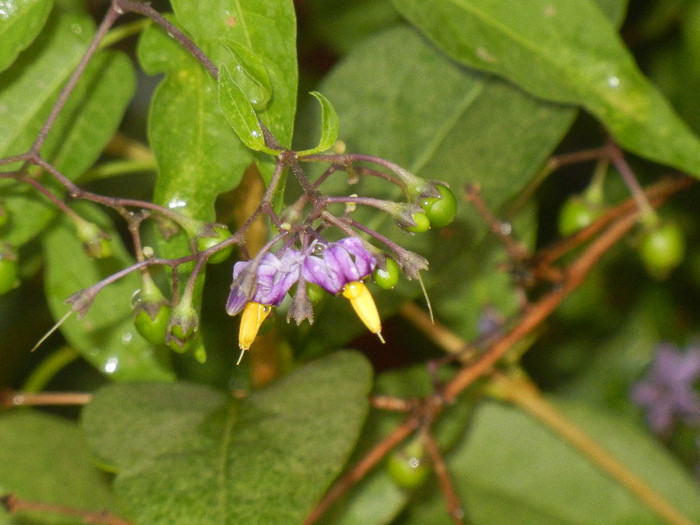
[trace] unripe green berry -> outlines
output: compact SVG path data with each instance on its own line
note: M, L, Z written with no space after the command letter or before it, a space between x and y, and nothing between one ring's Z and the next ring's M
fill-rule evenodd
M653 277L661 280L666 278L683 260L685 253L685 240L682 231L674 222L665 222L643 234L639 247L640 256L648 273Z
M18 282L18 264L16 260L7 257L0 254L0 295L3 295L17 286Z
M564 204L559 212L558 225L558 229L561 236L565 237L573 234L585 228L591 224L601 215L602 209L588 202L579 196L575 196L568 199Z
M430 229L431 224L429 218L425 213L421 212L417 212L412 215L412 218L416 225L411 226L407 226L405 229L410 232L415 233L421 233L425 232Z
M197 239L197 248L199 251L203 251L231 237L231 233L227 227L218 225L213 227L215 233L213 236L199 237ZM226 260L230 255L233 249L233 245L229 245L210 256L207 262L214 264L220 263Z
M404 448L396 450L389 455L387 462L387 469L389 474L395 483L402 488L411 490L421 486L426 480L430 473L430 469L425 458L425 454L421 443L417 441L411 443Z
M437 189L441 197L427 197L421 200L421 207L425 210L426 214L429 219L431 226L439 228L449 225L455 218L457 209L457 201L452 191L447 187L443 185L438 185Z
M157 310L154 317L151 317L145 308L139 308L134 319L134 323L137 330L148 342L156 346L164 344L166 336L168 323L171 313L171 308L167 305L163 304Z
M373 271L372 277L374 281L380 288L390 290L398 283L400 270L397 263L391 258L387 257L385 260L385 269L378 267Z

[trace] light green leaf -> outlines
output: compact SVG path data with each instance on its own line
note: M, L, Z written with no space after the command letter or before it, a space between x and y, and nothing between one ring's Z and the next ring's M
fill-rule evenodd
M18 497L49 504L61 505L86 510L119 512L116 501L104 476L94 466L80 430L75 424L49 414L25 410L9 414L3 414L0 418L0 472L0 494L15 493ZM61 517L50 513L26 513L10 518L4 510L0 510L0 524L30 523L36 525L59 524L63 525L84 523L81 519Z
M452 0L448 1L394 0L394 4L399 11L453 58L469 66L503 76L534 95L548 100L582 106L602 122L620 145L643 157L700 176L700 142L657 90L642 74L612 25L593 1L539 0L512 4L493 0Z
M233 78L234 82L241 88L246 95L254 110L264 110L270 99L271 95L271 88L269 76L262 59L254 54L247 48L237 43L232 42L224 45L231 55L231 60L226 64L229 72Z
M296 20L293 2L289 0L172 0L172 6L181 24L217 66L230 63L231 59L227 46L236 50L245 49L261 63L270 81L272 97L263 111L259 111L258 116L283 146L290 148L296 107L298 77L296 55Z
M220 395L192 385L120 385L98 392L84 416L84 424L91 442L100 456L116 460L120 469L114 486L130 509L131 518L140 523L159 524L217 525L249 523L297 524L302 522L347 460L367 413L371 374L367 361L357 353L339 352L320 360L309 363L264 389L253 392L243 399L220 402ZM130 441L134 435L143 435L143 447L129 446L127 452L121 451L123 440ZM111 432L104 432L101 425L107 425ZM189 394L193 394L193 403L189 404Z
M139 41L138 54L140 61L150 73L166 71L166 76L155 92L150 106L148 135L159 169L154 195L154 202L175 209L188 216L207 221L215 221L214 202L218 194L233 188L240 182L245 168L253 160L250 152L240 143L223 116L218 104L216 82L183 48L159 27L150 26Z
M17 55L33 41L45 23L52 6L52 0L7 0L0 7L0 43L0 71L4 70L16 59Z
M338 136L339 124L338 116L330 102L320 93L316 91L309 93L317 99L321 106L321 134L318 145L314 148L298 152L299 156L309 155L322 152L331 148L336 141Z
M0 157L23 153L29 150L57 98L59 92L76 66L87 46L94 30L92 21L87 14L67 13L56 7L48 24L31 47L2 75L2 90L0 94L0 108L6 108L0 123ZM135 86L133 70L129 60L122 54L107 50L97 53L89 63L82 77L51 130L41 151L43 156L68 178L75 179L96 161L105 145L118 127ZM5 240L16 245L23 244L40 232L55 214L55 208L32 189L9 181L3 181L0 186L6 206L13 217L22 217L22 221L13 221L12 226L5 236ZM4 171L18 167L14 165L0 168ZM61 190L50 184L60 194Z
M224 66L220 69L219 78L219 101L223 112L230 125L244 144L255 151L264 151L273 154L277 153L266 146L261 126L256 113L248 97L241 87L237 84L228 67Z
M144 380L159 381L171 380L173 375L168 364L163 362L164 356L141 337L133 326L133 313L130 303L131 297L140 287L140 280L137 272L132 273L103 289L86 315L80 320L74 313L61 327L61 331L71 345L87 360L103 373L117 380L128 381ZM81 216L96 223L111 237L112 257L100 260L87 258L76 235L74 225L66 218L45 232L42 238L46 260L45 286L48 303L55 319L60 319L70 308L64 301L72 294L90 286L133 263L106 215L93 205L82 203L75 208Z

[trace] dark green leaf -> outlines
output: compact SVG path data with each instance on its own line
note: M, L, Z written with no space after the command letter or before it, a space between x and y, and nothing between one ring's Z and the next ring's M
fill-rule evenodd
M330 102L318 91L309 93L317 99L321 106L321 133L319 141L316 147L298 152L298 156L309 155L325 151L331 148L337 139L339 127L339 121L338 116Z
M0 418L0 494L15 493L18 497L49 504L54 504L98 512L104 510L119 512L115 499L104 476L94 467L84 439L76 425L52 415L28 411L4 414ZM62 517L49 513L24 513L12 519L0 509L0 523L4 525L23 523L38 525L61 524L81 524L83 520Z
M173 379L172 373L156 350L139 335L133 324L133 313L130 303L131 297L140 287L140 280L137 271L108 286L101 291L86 316L79 320L74 313L61 327L62 332L71 345L99 370L115 379L128 381L143 380L161 381ZM72 294L90 286L133 263L121 242L118 233L110 227L110 222L100 210L93 205L75 206L81 216L96 223L111 236L112 258L98 260L87 258L77 237L72 222L65 218L46 232L43 238L46 261L46 296L55 319L60 319L70 308L64 301Z
M452 57L469 66L503 76L534 95L548 100L582 106L603 122L620 145L644 157L700 176L700 142L677 116L663 97L642 74L610 22L592 0L582 0L578 2L541 0L511 4L495 0L405 1L393 1L398 10Z
M52 6L52 0L7 0L0 7L0 40L2 44L0 48L0 71L4 70L16 59L17 55L33 41L45 23Z
M2 76L7 81L0 94L0 107L7 108L0 120L0 155L5 156L23 153L29 150L57 98L59 92L76 66L94 31L91 19L86 14L66 13L57 8L48 24L31 47ZM133 71L129 61L124 55L110 51L101 51L93 58L50 132L41 151L43 156L67 177L75 179L95 162L103 148L118 127L135 86ZM33 190L14 183L4 182L2 188L7 208L16 217L22 216L22 221L14 221L4 239L19 246L41 231L55 213L55 208Z
M218 410L210 408L220 400L219 395L188 385L124 385L112 387L96 395L92 405L85 413L85 425L91 442L100 456L121 463L115 486L136 521L154 525L163 524L214 525L252 523L299 524L307 514L345 463L366 416L371 374L367 361L357 353L339 352L324 359L310 363L266 388L252 393L243 399L220 403ZM125 452L121 445L138 434L143 447L129 445ZM100 429L101 424L109 425L111 433ZM149 437L162 442L148 445Z
M346 142L348 151L384 157L424 177L448 182L458 197L465 183L475 183L481 185L483 198L492 210L501 210L532 181L544 161L567 131L575 115L574 109L539 101L497 78L472 72L456 65L408 28L397 28L385 32L356 47L328 76L320 89L329 99L338 113L341 124L340 139ZM474 336L479 311L490 303L507 313L517 307L508 275L495 270L503 252L494 252L495 243L475 249L489 229L471 206L460 204L457 219L449 228L437 232L411 236L397 227L384 214L359 207L353 215L358 221L429 258L431 270L424 275L433 303L451 320L459 318L458 332L466 337ZM359 323L337 323L347 311L341 299L330 298L318 310L317 322L312 333L315 340L303 343L310 351L348 340L362 330ZM336 176L323 184L324 191L339 194L356 193L398 200L405 200L384 181L369 178L350 188L345 177ZM421 294L419 284L402 279L395 291L382 293L377 297L381 313L390 313L403 299ZM505 211L500 218L513 220ZM440 286L440 290L432 288L433 282Z
M225 64L234 81L243 91L246 94L249 101L255 110L264 110L270 100L271 94L271 88L269 76L266 69L263 61L260 57L255 55L246 47L232 42L225 46L230 55L230 61Z
M447 459L448 467L470 522L478 525L511 523L540 525L585 524L658 524L663 522L626 488L601 471L582 454L529 416L514 408L487 402L478 411L465 440ZM556 405L628 468L680 509L694 522L700 519L700 495L695 481L668 454L658 443L634 426L616 416L582 405ZM401 524L436 523L449 523L444 510L444 501L437 490L430 499L417 506Z

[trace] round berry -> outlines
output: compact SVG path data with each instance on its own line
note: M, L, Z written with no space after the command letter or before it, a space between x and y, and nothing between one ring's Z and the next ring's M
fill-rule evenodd
M685 252L685 240L682 231L674 222L665 222L644 233L639 246L639 254L648 273L656 279L665 279L683 260Z
M197 237L197 248L199 251L203 251L231 237L231 233L227 227L219 225L213 227L215 233L211 236L201 237ZM233 249L233 245L229 245L216 252L209 257L208 262L215 264L225 261L230 255Z
M565 237L573 234L585 228L596 220L600 216L602 209L589 203L580 197L575 196L568 199L564 204L559 212L558 229L561 236Z
M412 443L404 448L392 452L388 458L387 463L387 469L389 474L395 483L400 487L406 489L414 489L422 485L426 480L430 473L430 469L424 456L422 446L418 443Z
M385 269L378 267L373 271L372 277L374 281L380 288L388 290L393 288L398 283L400 270L397 263L391 258L387 257L385 260Z
M416 225L406 227L405 229L410 232L415 233L421 233L425 232L430 229L431 224L429 219L426 213L420 212L412 214L412 218Z
M438 185L437 189L440 195L438 198L432 197L422 198L421 205L429 219L430 223L433 227L440 228L449 225L454 219L456 215L457 205L456 199L452 191L447 187L443 185Z
M137 313L134 319L134 323L137 330L148 342L156 346L164 344L167 330L167 327L171 312L171 308L166 305L161 305L157 310L154 317L151 317L145 308L139 308Z

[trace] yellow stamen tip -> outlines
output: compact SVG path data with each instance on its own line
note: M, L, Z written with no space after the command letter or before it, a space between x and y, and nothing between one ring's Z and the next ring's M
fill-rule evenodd
M242 351L238 361L240 363L243 353L248 350L254 341L263 322L273 307L253 302L249 302L245 307L242 314L239 331L239 347Z
M382 343L385 343L381 333L381 320L374 301L370 292L363 282L359 281L355 281L347 284L343 289L342 295L348 299L359 318L364 323L368 330L377 335Z

